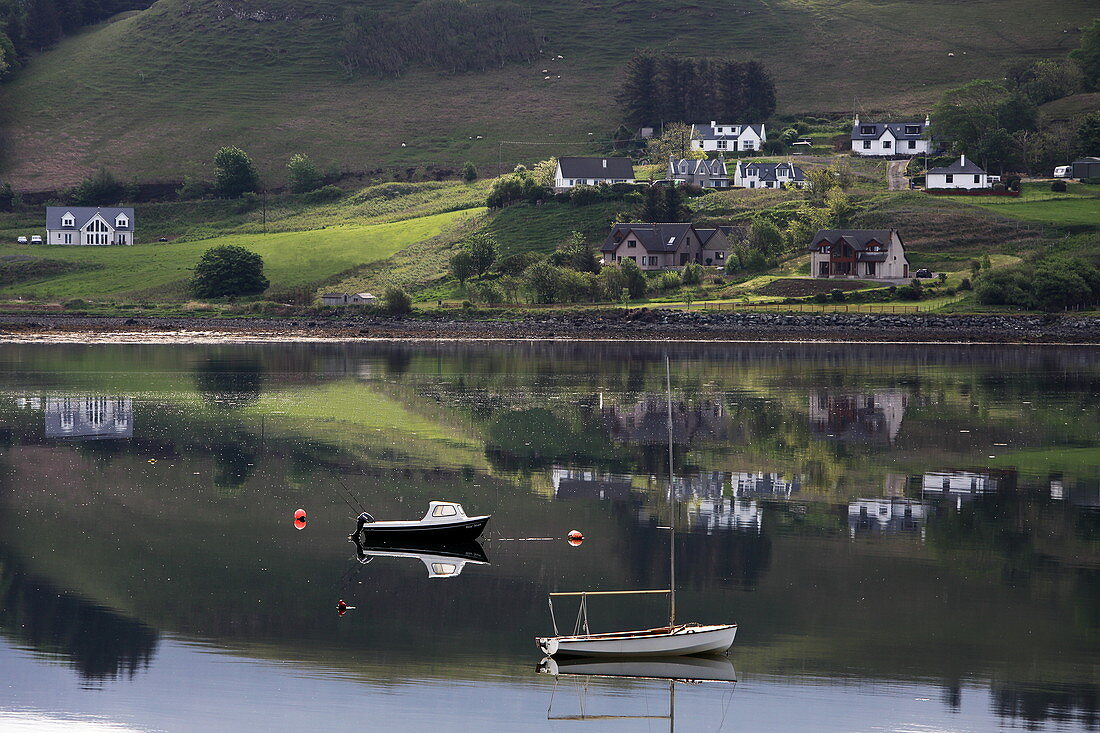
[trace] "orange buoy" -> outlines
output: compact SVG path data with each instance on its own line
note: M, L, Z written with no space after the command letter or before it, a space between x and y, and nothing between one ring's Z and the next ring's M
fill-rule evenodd
M307 515L304 509L297 509L294 513L294 520L305 520Z
M584 539L583 534L577 530L570 530L567 535L567 540L570 545L576 547L581 545Z

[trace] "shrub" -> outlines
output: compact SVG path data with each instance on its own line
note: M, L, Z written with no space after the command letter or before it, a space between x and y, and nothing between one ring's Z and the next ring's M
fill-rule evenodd
M116 179L111 172L102 166L93 176L83 179L80 184L70 191L67 197L71 204L81 206L107 206L119 203L127 195L126 186Z
M921 290L911 285L907 285L897 288L896 293L897 298L903 300L920 300L922 296Z
M517 276L521 275L528 267L545 258L543 255L537 252L530 251L515 254L504 258L498 261L496 265L496 271L504 275Z
M314 204L326 203L340 199L345 194L344 190L337 186L331 184L310 191L302 195L302 199L307 203Z
M1057 180L1051 183L1050 189L1052 192L1056 192L1061 193L1067 191L1067 184L1063 181Z
M499 304L504 302L504 293L500 286L493 282L485 282L476 289L477 296L483 302L489 304Z
M88 307L89 303L79 298L66 300L62 303L63 307L67 310L82 309Z
M204 181L197 180L190 176L185 176L181 185L176 192L178 198L184 201L202 199L210 192L210 184Z
M383 295L383 303L387 312L396 315L408 314L412 309L412 300L410 295L401 287L391 285L386 288Z
M583 206L592 204L597 202L601 199L600 192L596 187L584 185L585 186L576 186L569 191L569 199L570 203L576 206Z
M995 192L1002 193L1007 190L1005 184L1001 183L995 183L991 189Z
M531 293L537 303L554 303L560 291L559 282L561 278L562 269L553 265L546 261L540 261L527 268L523 275L524 285Z
M313 191L321 185L322 177L320 172L310 158L306 155L299 153L292 156L287 164L288 186L291 192L300 194Z
M1088 178L1082 179L1082 183L1090 185L1100 185L1100 177L1092 177Z
M261 256L242 247L231 245L223 245L206 250L196 265L191 283L191 290L196 297L203 298L230 297L258 294L267 289L269 282L263 273L263 261Z
M630 259L623 259L620 264L620 268L626 280L626 287L631 298L640 298L644 296L647 288L647 284L644 274L634 260Z
M703 280L704 271L702 266L696 263L688 263L683 269L681 273L681 280L684 285L700 285Z
M471 183L477 179L478 175L477 169L472 162L468 161L463 166L462 175L464 182Z
M241 149L231 146L221 148L215 155L214 159L215 171L215 188L220 195L227 198L237 198L247 192L255 192L260 186L258 173L249 156Z
M843 302L845 299L845 292L841 289L837 288L830 291L829 295L832 300L836 302Z
M815 293L812 299L815 303L827 303L829 299L827 293Z
M678 288L682 283L680 275L675 272L670 271L661 273L654 279L653 284L654 291L662 292Z

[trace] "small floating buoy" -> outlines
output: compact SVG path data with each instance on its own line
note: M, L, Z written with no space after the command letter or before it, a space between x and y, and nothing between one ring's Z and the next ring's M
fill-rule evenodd
M293 522L295 527L299 530L304 529L307 524L307 516L304 509L299 509L294 512L294 517Z
M345 615L348 610L353 610L356 608L353 606L349 606L345 601L341 599L337 605L338 614L341 616Z
M294 513L294 519L297 520L302 519L300 520L305 520L307 515L304 509L298 508Z
M146 461L150 464L154 464L157 462L156 459L151 458Z
M570 530L567 535L567 540L570 545L576 547L581 545L584 539L583 534L577 530Z

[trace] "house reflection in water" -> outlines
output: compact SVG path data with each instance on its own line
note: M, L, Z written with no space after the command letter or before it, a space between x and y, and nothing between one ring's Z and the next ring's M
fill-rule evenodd
M760 533L762 525L762 508L756 500L718 497L694 500L686 505L686 512L690 526L694 529L710 534L720 531L744 531Z
M663 397L651 396L629 407L609 406L601 408L604 425L615 442L649 445L665 445L669 442L668 405ZM692 439L698 437L715 440L727 440L730 436L723 405L719 400L704 399L689 404L681 401L674 401L672 408L672 440L677 445L689 443Z
M792 495L800 493L801 476L796 474L789 479L779 473L741 472L733 472L730 477L735 497L762 496L790 499Z
M854 538L858 535L901 534L919 534L923 541L925 534L926 513L924 504L913 500L897 498L870 498L851 501L848 506L848 525L850 537Z
M1000 478L984 472L958 471L926 472L922 478L922 496L927 499L952 499L958 509L964 503L982 495L996 493L1000 487Z
M809 416L811 431L817 436L840 441L862 441L892 443L898 434L908 402L908 392L897 389L886 389L867 393L837 393L830 390L821 390L809 397Z
M632 487L632 479L630 475L602 473L591 470L553 467L551 477L555 498L593 498L601 500L626 500L630 498Z
M68 438L86 440L131 438L133 434L133 416L132 399L128 397L65 396L61 397L46 397L45 402L45 435L49 438Z

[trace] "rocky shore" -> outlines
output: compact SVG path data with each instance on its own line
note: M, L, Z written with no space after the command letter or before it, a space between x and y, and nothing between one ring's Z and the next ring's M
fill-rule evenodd
M200 336L209 340L400 339L538 339L691 340L931 342L1036 343L1100 343L1100 318L1070 315L952 315L808 314L705 312L641 309L575 313L530 313L511 317L453 312L405 317L373 315L348 317L246 318L112 317L26 314L0 315L0 341L73 340L65 335L84 335L95 341L109 341L114 335L129 340L183 340Z

